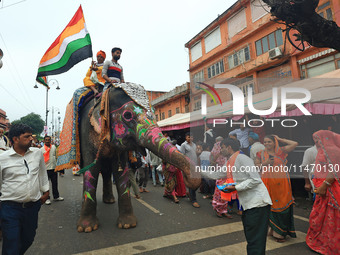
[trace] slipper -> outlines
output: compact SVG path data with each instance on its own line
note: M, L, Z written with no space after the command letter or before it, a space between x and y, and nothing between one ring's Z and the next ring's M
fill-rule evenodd
M193 202L195 203L192 203L192 206L196 208L199 208L200 206L197 202Z
M140 199L142 197L139 195L135 195L136 200L137 199Z
M179 203L179 201L177 198L175 199L174 200L175 203Z
M286 239L284 238L278 238L274 237L276 241L276 242L281 243L287 242L286 241Z
M223 216L229 219L233 219L233 216L227 213L225 213L221 215L223 215Z
M143 192L148 193L149 193L149 191L145 189L143 189Z

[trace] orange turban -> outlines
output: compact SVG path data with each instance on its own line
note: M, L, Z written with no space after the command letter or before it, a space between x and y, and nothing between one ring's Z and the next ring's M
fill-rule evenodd
M100 50L97 54L96 56L100 56L99 55L103 57L105 60L106 56L106 55L104 51Z

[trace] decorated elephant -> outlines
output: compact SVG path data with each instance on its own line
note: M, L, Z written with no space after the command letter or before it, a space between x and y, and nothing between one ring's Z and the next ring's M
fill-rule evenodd
M113 173L118 194L119 217L117 222L119 228L127 228L136 227L137 221L131 203L129 187L129 176L128 151L138 151L145 155L145 147L164 160L177 167L183 171L184 181L187 187L195 189L200 185L200 176L195 171L195 166L191 163L189 158L180 153L163 135L155 120L146 92L142 86L131 83L123 83L110 88L104 92L100 102L96 104L93 100L83 107L80 113L79 129L81 156L81 166L89 169L84 173L83 200L81 214L77 224L77 232L90 232L97 229L99 224L96 214L96 193L98 177L101 171L103 179L103 203L114 203L115 199L113 195L111 178Z

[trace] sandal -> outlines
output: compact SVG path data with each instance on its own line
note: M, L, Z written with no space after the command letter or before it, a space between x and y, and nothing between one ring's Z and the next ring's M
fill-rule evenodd
M221 218L223 217L224 216L216 211L215 212L216 216L220 218Z
M179 199L175 198L177 199L174 198L174 202L177 203L179 203Z
M196 208L199 208L200 206L197 202L193 202L195 203L192 203L192 206Z

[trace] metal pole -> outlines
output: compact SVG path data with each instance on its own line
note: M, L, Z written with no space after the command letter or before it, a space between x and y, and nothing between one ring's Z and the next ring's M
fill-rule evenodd
M45 125L48 126L48 121L47 123L48 119L48 86L46 89L46 116Z
M52 106L52 123L51 121L52 125L52 137L54 140L54 106Z

